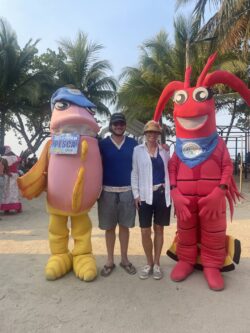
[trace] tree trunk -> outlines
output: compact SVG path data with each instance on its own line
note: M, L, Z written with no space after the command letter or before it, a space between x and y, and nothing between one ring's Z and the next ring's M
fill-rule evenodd
M186 42L186 49L185 51L186 55L185 53L186 61L186 68L188 68L190 64L190 43L188 39Z
M163 126L162 120L162 116L161 118L160 116L159 123L162 129L161 138L161 143L164 144L166 143L166 130L165 126Z
M4 110L0 110L1 117L0 118L0 147L3 146L4 146L5 131L5 127L6 111Z
M226 144L227 144L230 134L232 128L236 115L237 107L236 109L236 104L237 100L235 98L234 100L233 109L231 118L229 126L227 132L225 140Z
M29 133L28 129L26 128L20 113L16 112L15 111L15 115L17 119L17 121L10 121L8 124L16 131L20 134L22 138L25 142L27 146L27 150L26 148L22 153L22 157L25 158L32 154L35 154L38 149L45 139L50 136L50 132L48 131L46 132L44 128L35 128L34 126L34 132L33 134Z

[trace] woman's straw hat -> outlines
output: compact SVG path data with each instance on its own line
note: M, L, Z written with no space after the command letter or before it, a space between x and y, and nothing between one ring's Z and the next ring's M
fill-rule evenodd
M144 135L147 132L151 131L152 132L158 132L160 135L162 131L162 129L159 124L159 123L153 120L151 120L147 122L144 127Z

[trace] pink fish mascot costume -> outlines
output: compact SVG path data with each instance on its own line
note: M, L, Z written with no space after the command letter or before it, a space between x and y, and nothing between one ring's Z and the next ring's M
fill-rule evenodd
M51 255L45 269L45 275L48 280L55 280L61 277L73 269L76 276L80 279L86 281L91 281L97 276L97 271L95 259L92 254L91 237L92 225L87 213L97 199L101 190L102 178L102 164L96 137L99 128L93 116L92 108L96 107L78 90L64 87L57 90L53 95L51 99L52 114L50 128L52 138L47 143L38 161L28 173L18 179L19 187L23 196L29 199L39 196L45 189L47 193L47 210L50 214L49 233L49 240ZM71 234L74 240L74 247L71 253L68 248L69 232L67 224L69 216L71 220Z
M205 278L211 290L223 290L224 282L221 272L227 254L226 217L226 198L228 199L232 218L234 200L240 196L232 176L233 168L227 147L222 139L218 136L216 128L215 105L211 87L216 84L223 84L227 85L240 94L250 106L250 92L245 84L238 78L229 72L218 70L208 74L208 72L215 60L216 53L209 58L207 63L198 79L195 87L190 86L191 67L187 68L185 76L185 82L173 81L166 86L159 99L154 116L154 120L158 121L170 97L174 94L174 118L176 129L176 149L169 163L169 170L172 199L174 203L177 222L176 252L178 261L171 273L171 280L176 281L181 281L187 278L192 272L199 256Z

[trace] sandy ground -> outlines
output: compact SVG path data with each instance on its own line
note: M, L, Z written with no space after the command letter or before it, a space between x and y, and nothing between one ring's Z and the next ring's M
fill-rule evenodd
M237 205L233 222L228 222L228 232L241 240L242 250L242 258L235 271L224 273L226 288L223 292L214 292L209 290L201 272L196 271L185 281L181 283L175 283L169 280L169 274L174 262L165 255L166 250L170 244L175 232L176 222L172 217L172 225L165 230L165 241L162 259L162 265L164 272L164 278L158 282L151 278L144 281L139 280L138 276L130 276L118 266L112 275L108 278L98 277L94 282L86 283L79 280L71 273L59 280L52 282L45 281L43 273L49 254L47 237L48 217L44 209L45 197L30 201L23 200L24 211L20 214L0 215L0 260L1 264L0 275L0 332L103 332L166 332L170 333L187 332L227 332L246 333L250 332L250 314L249 310L250 292L250 183L244 183L245 201ZM96 206L91 210L91 216L93 223L93 234L92 239L93 247L99 269L105 262L105 244L104 233L97 228ZM137 268L144 264L144 258L140 238L140 231L137 225L132 231L129 250L130 258ZM120 263L118 241L116 251L116 264Z

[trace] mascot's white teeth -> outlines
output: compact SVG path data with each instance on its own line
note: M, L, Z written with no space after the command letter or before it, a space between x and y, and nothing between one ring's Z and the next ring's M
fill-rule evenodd
M208 117L209 116L205 115L200 117L184 118L180 117L176 117L178 121L182 127L188 130L194 130L199 128L203 126L206 121Z
M54 130L54 134L58 134L57 135L65 133L71 133L78 134L84 136L96 137L96 133L87 125L86 124L84 125L65 125L59 128L55 129Z

